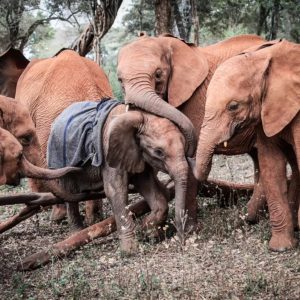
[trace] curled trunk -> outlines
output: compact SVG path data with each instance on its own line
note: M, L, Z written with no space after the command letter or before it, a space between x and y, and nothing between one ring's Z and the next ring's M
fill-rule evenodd
M128 104L133 104L142 109L146 111L162 117L166 118L170 120L177 125L183 134L186 140L188 146L187 153L186 151L188 157L192 157L195 151L197 143L197 139L196 135L195 130L191 122L187 117L174 107L169 104L157 95L149 83L137 83L137 84L125 89L126 89L126 93L125 102Z

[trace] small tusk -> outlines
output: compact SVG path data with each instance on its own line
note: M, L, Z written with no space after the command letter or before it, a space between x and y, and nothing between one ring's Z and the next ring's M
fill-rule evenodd
M125 112L128 112L129 110L129 104L126 104L125 108Z
M224 142L224 146L226 149L227 145L227 141Z

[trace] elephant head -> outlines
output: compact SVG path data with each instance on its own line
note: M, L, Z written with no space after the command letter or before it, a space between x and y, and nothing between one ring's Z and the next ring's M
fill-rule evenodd
M36 166L32 164L27 160L23 154L23 147L18 141L11 133L4 129L0 128L0 185L6 184L13 185L18 185L21 178L26 177L49 180L59 178L71 172L76 172L82 170L79 168L68 167L64 168L55 170L44 169Z
M250 126L254 126L261 122L265 135L270 138L282 131L293 119L300 109L300 59L300 49L298 45L283 41L273 41L265 44L250 51L231 58L219 66L212 78L208 87L204 120L202 125L196 157L196 164L192 162L193 171L196 178L201 181L206 179L210 169L212 155L216 146L221 143L225 144L237 133L245 130Z
M156 115L167 118L172 121L180 128L186 139L188 147L188 156L192 156L196 145L196 138L194 130L190 120L176 108L187 101L206 78L209 69L207 60L203 54L199 53L197 47L194 46L171 36L164 36L154 37L144 36L120 49L118 60L118 77L125 91L125 103L132 103L141 108Z
M23 152L27 159L33 163L37 164L40 154L40 149L35 127L28 110L26 107L17 101L11 98L0 95L0 127L5 129L9 131L19 142L23 148Z
M167 172L174 181L175 185L175 208L176 222L179 234L183 232L182 223L182 215L185 211L185 203L187 187L188 168L188 164L185 157L185 139L177 127L169 120L139 111L129 111L114 118L110 123L108 129L108 139L107 162L112 167L125 169L127 172L138 173L143 171L146 163L157 169Z

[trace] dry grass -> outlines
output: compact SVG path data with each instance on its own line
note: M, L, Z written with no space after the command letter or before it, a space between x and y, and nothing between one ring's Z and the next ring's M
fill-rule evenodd
M121 258L120 256L116 234L104 239L99 239L75 252L72 256L52 263L36 271L24 273L15 271L16 266L24 256L44 248L68 235L68 227L66 223L59 225L49 223L49 211L42 212L39 216L26 221L0 237L0 273L0 299L300 299L300 249L282 254L270 253L267 249L267 243L270 236L268 221L264 218L258 225L250 226L244 222L244 217L246 201L242 199L237 205L225 209L217 206L217 199L199 199L200 209L199 218L203 224L203 231L197 235L193 235L188 238L185 247L181 247L175 237L171 223L165 228L167 239L159 244L152 241L140 240L140 252L133 258ZM218 166L213 173L214 177L218 177L222 171L225 176L232 176L234 180L246 181L247 172L251 174L251 166L246 158L238 158L238 165L233 159L225 160L221 158L217 161ZM1 219L14 212L14 207L1 208ZM232 175L228 175L228 168L233 169ZM171 207L170 218L173 213L173 207ZM242 174L242 177L236 178L237 174Z

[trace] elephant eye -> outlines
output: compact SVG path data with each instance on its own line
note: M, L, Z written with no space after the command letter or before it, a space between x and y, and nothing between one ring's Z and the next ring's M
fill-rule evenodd
M164 158L165 156L164 151L162 149L158 148L157 147L154 151L155 156L159 157L160 158Z
M232 101L228 103L227 108L229 111L236 111L239 107L239 103L236 101Z
M20 142L23 146L27 146L31 143L33 139L33 135L31 134L27 134L19 137Z
M161 69L157 69L155 73L155 77L156 79L160 79L162 75L162 70Z

